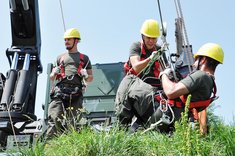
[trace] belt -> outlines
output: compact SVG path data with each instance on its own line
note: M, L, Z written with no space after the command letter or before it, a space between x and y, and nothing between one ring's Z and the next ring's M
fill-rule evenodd
M66 87L69 88L81 87L81 85L75 84L63 83L59 83L58 86L60 88Z

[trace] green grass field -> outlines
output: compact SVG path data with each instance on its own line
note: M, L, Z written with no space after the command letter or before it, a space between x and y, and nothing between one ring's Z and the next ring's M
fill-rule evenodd
M226 126L221 123L211 125L209 134L202 137L198 130L192 128L190 124L185 125L183 124L177 124L175 133L171 136L161 134L155 131L150 131L147 133L142 134L141 131L131 134L122 130L115 128L108 132L97 132L89 128L85 128L78 132L74 130L70 130L48 142L44 146L44 143L38 143L33 149L22 151L23 155L37 156L41 155L56 156L89 156L116 156L131 156L164 155L173 155L171 156L180 155L199 155L206 156L211 155L226 156L235 155L235 126Z
M81 127L79 131L72 129L67 130L53 139L46 142L38 142L34 147L19 151L20 155L31 156L104 156L163 156L167 155L172 156L235 156L235 124L227 125L218 117L213 114L213 106L208 112L208 117L210 125L209 132L207 135L201 135L197 124L194 126L187 121L187 115L184 114L181 121L175 123L175 132L171 135L165 135L153 130L143 133L143 130L140 130L135 133L131 133L122 129L115 125L110 131L96 131L91 127Z
M200 133L197 126L194 127L184 119L179 123L175 123L176 130L171 136L162 134L156 131L149 131L146 133L141 133L144 131L138 131L132 134L117 127L112 128L109 132L98 132L89 127L85 127L78 131L71 129L44 144L43 142L39 142L36 146L28 150L22 151L23 155L38 156L44 155L51 156L149 156L162 155L182 156L180 155L189 156L200 156L231 156L235 155L235 128L234 124L229 126L224 124L219 118L210 113L209 115L210 125L209 133L203 137Z

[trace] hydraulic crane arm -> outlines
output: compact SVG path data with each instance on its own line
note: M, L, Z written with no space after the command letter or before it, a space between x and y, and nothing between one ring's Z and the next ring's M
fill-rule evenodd
M38 0L9 0L9 5L11 25L11 31L12 43L11 47L6 50L6 55L10 64L10 68L7 73L5 77L1 75L0 84L0 126L0 138L4 140L8 135L15 134L15 135L22 134L22 132L28 124L23 124L22 123L23 127L17 128L15 125L19 122L23 122L27 123L32 122L38 120L35 114L35 106L36 92L37 80L38 74L42 72L42 67L40 57L41 39L40 34L39 13L38 4ZM5 145L5 141L0 141L0 145Z

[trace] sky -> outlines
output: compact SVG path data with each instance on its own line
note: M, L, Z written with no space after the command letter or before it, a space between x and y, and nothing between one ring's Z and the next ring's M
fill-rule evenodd
M80 31L81 37L81 43L78 44L79 51L88 55L92 64L101 63L108 63L123 62L127 61L129 54L129 50L132 43L141 39L140 28L143 22L147 19L155 19L160 22L160 18L158 9L157 0L144 0L140 1L134 0L120 0L116 1L110 0L61 0L62 4L65 25L66 29L74 27ZM233 51L235 31L235 20L233 19L235 15L235 11L234 7L235 3L233 0L226 0L222 1L216 0L181 0L181 5L189 41L193 48L194 53L204 44L208 42L212 42L220 44L224 51L225 56L223 65L218 65L215 75L219 99L215 101L215 108L214 113L222 118L228 124L234 123L235 109L233 100L235 85L233 76L235 63L234 59L235 55ZM48 63L53 63L58 55L65 51L63 36L64 32L64 28L59 0L39 0L40 29L41 33L41 60L43 67L43 72L38 77L35 114L41 119L43 116L42 106L45 102L46 91L47 67ZM0 72L4 74L10 69L8 61L5 53L6 49L11 47L11 29L10 22L9 1L2 0L0 7L0 18L1 22L0 37L0 59L1 65ZM175 38L175 27L174 22L177 15L174 0L160 0L163 21L167 23L167 41L169 45L171 53L175 53L176 49Z

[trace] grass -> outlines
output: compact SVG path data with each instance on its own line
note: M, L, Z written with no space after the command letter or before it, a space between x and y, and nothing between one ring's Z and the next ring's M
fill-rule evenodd
M230 126L218 125L212 127L210 133L206 136L201 136L199 131L191 129L190 123L186 128L179 124L176 131L173 136L170 137L166 135L161 134L155 131L152 131L145 134L141 134L141 132L130 134L123 130L118 130L118 128L115 128L108 132L96 132L88 128L82 129L79 133L75 131L68 131L68 134L63 134L52 140L46 145L43 151L45 155L54 156L59 156L70 155L75 156L79 155L84 156L90 155L88 156L124 156L163 155L223 155L235 155L235 128Z
M176 130L172 136L161 134L156 131L152 131L142 134L142 130L132 134L117 127L112 128L109 132L99 132L95 131L90 127L83 127L79 132L75 130L69 130L55 138L47 142L45 146L43 142L39 143L31 149L22 151L22 155L38 156L42 155L51 156L89 156L143 156L147 155L150 156L161 156L165 155L174 156L187 156L191 155L206 156L229 156L235 155L235 127L233 126L224 125L222 121L216 119L216 122L211 122L210 132L205 136L201 135L196 125L193 130L191 123L180 123L176 123Z
M179 123L176 124L176 130L172 136L161 134L156 131L152 131L142 134L141 131L131 134L119 128L115 127L108 132L98 132L89 127L84 127L78 132L75 130L69 130L44 144L43 142L39 142L36 146L29 149L22 150L20 155L35 156L39 156L43 155L50 156L88 156L86 155L93 156L146 156L144 155L153 156L161 156L165 155L174 156L188 155L215 156L229 156L235 155L235 126L227 126L222 123L216 123L212 123L209 134L205 136L200 135L200 133L197 128L193 129L190 123L185 124Z
M197 124L192 127L192 123L188 123L186 112L180 122L176 122L175 125L176 130L171 136L158 133L157 131L149 131L145 133L141 133L144 131L138 131L132 134L124 130L117 126L113 127L110 131L106 132L105 131L97 132L91 127L82 127L78 132L74 129L67 130L67 131L51 140L46 143L40 142L34 147L20 151L20 155L35 156L101 156L166 156L164 155L173 156L231 156L235 155L235 126L229 126L224 124L222 120L210 113L209 114L210 127L208 135L201 135Z

